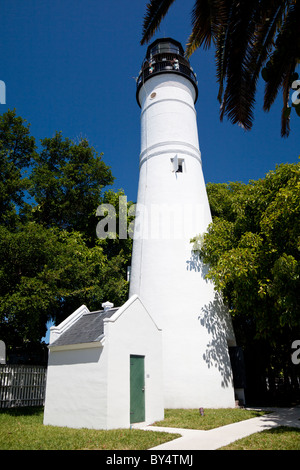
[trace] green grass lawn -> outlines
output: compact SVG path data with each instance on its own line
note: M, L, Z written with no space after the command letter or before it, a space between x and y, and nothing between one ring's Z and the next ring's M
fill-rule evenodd
M43 408L16 408L14 409L0 410L0 449L3 450L145 450L181 436L168 433L154 432L150 432L135 429L109 430L108 431L84 429L74 429L43 425Z
M181 436L178 434L173 434L162 432L122 429L108 431L84 429L74 429L43 425L43 407L36 408L30 408L0 409L0 450L145 450ZM160 426L207 430L228 424L255 417L265 414L265 412L241 409L204 409L204 416L200 415L199 410L191 409L189 410L165 410L165 419L154 424ZM300 450L300 428L277 427L271 430L261 432L237 441L222 449L226 450Z
M257 433L236 441L227 446L220 449L221 450L300 450L300 429L291 427L280 426L273 429L267 430Z
M208 430L229 424L256 417L266 414L266 412L239 408L230 408L226 409L204 409L204 416L201 416L198 409L165 409L165 420L154 423L156 426L171 427L175 427L189 429Z

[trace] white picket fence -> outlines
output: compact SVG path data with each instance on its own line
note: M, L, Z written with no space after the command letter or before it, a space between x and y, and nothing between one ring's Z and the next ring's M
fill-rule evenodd
M0 364L0 408L5 408L27 406L40 406L44 404L46 380L46 374L47 368L43 366L15 365L6 365Z

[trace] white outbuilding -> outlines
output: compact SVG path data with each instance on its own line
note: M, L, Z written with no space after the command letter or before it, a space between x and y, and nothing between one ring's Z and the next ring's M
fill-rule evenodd
M152 423L163 418L164 412L162 389L162 353L161 332L137 296L132 296L123 306L114 309L111 303L102 304L105 309L91 313L86 306L82 306L59 325L51 328L44 417L44 424L77 428L105 429L122 428L129 428L132 423L139 422Z

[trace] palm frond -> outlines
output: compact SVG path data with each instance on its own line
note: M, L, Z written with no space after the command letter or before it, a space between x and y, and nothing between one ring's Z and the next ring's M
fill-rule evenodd
M226 28L221 28L216 39L215 61L216 63L216 72L217 82L219 83L219 87L217 99L221 104L223 94L224 86L224 82L226 74L226 51L225 47L226 39L225 40L226 34Z
M286 10L286 4L289 2L284 2L281 0L265 0L262 5L260 4L254 13L252 21L255 25L255 28L253 40L248 46L248 66L250 71L251 77L248 84L248 91L247 91L249 103L254 103L257 86L257 84L263 64L267 61L269 53L270 53L274 45L274 39Z
M292 75L294 72L295 67L296 63L291 63L289 69L286 74L282 84L283 88L283 105L281 117L281 136L284 137L288 137L288 136L290 132L290 109L288 106L290 90L291 87Z
M141 43L142 45L148 42L152 37L156 31L159 27L162 20L167 13L170 7L175 0L151 0L147 5L146 9L147 9L144 19L143 26L143 30Z
M286 81L293 73L300 56L299 34L300 14L300 2L295 2L290 7L287 15L280 30L275 42L274 50L270 57L269 79L266 84L263 109L268 112L276 98L281 87L285 93ZM290 69L293 64L293 70Z
M245 129L251 129L253 120L253 109L255 100L253 94L249 95L249 83L251 79L251 62L249 54L249 50L253 47L255 28L255 22L253 20L259 7L259 0L248 2L242 2L237 0L232 3L228 20L227 31L224 46L227 50L226 59L222 65L222 69L226 71L226 87L221 107L220 115L221 121L226 114L232 123L237 123Z
M230 51L230 41L228 41L228 26L233 9L232 7L232 3L230 0L226 0L224 5L223 16L224 20L222 24L219 29L216 40L216 50L215 54L216 64L216 75L219 85L218 98L217 96L219 102L222 103L222 99L224 87L224 81L226 77L227 65L227 61L228 55ZM222 107L221 112L222 114Z
M192 11L192 32L188 40L186 51L187 57L190 57L193 52L198 48L202 46L206 49L210 47L212 42L215 42L220 26L226 21L226 7L225 9L226 0L196 0L195 4Z
M256 80L259 75L262 66L265 62L274 45L274 39L279 27L280 27L286 8L286 3L281 0L269 0L264 2L263 6L263 10L259 9L259 16L256 20L257 25L255 35L255 39L252 50L251 50L253 74L253 80Z

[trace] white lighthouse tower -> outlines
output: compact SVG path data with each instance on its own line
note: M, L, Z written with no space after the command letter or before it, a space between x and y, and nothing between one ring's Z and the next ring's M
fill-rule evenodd
M228 348L236 344L229 316L211 282L204 278L207 270L199 258L190 239L205 232L211 220L211 215L203 176L201 154L199 148L195 104L198 93L197 79L189 63L184 57L184 52L180 43L170 38L155 40L148 48L137 83L137 100L141 110L141 136L140 171L133 248L129 296L138 295L153 319L162 330L163 346L163 384L164 404L165 408L234 407L235 401L232 373Z

